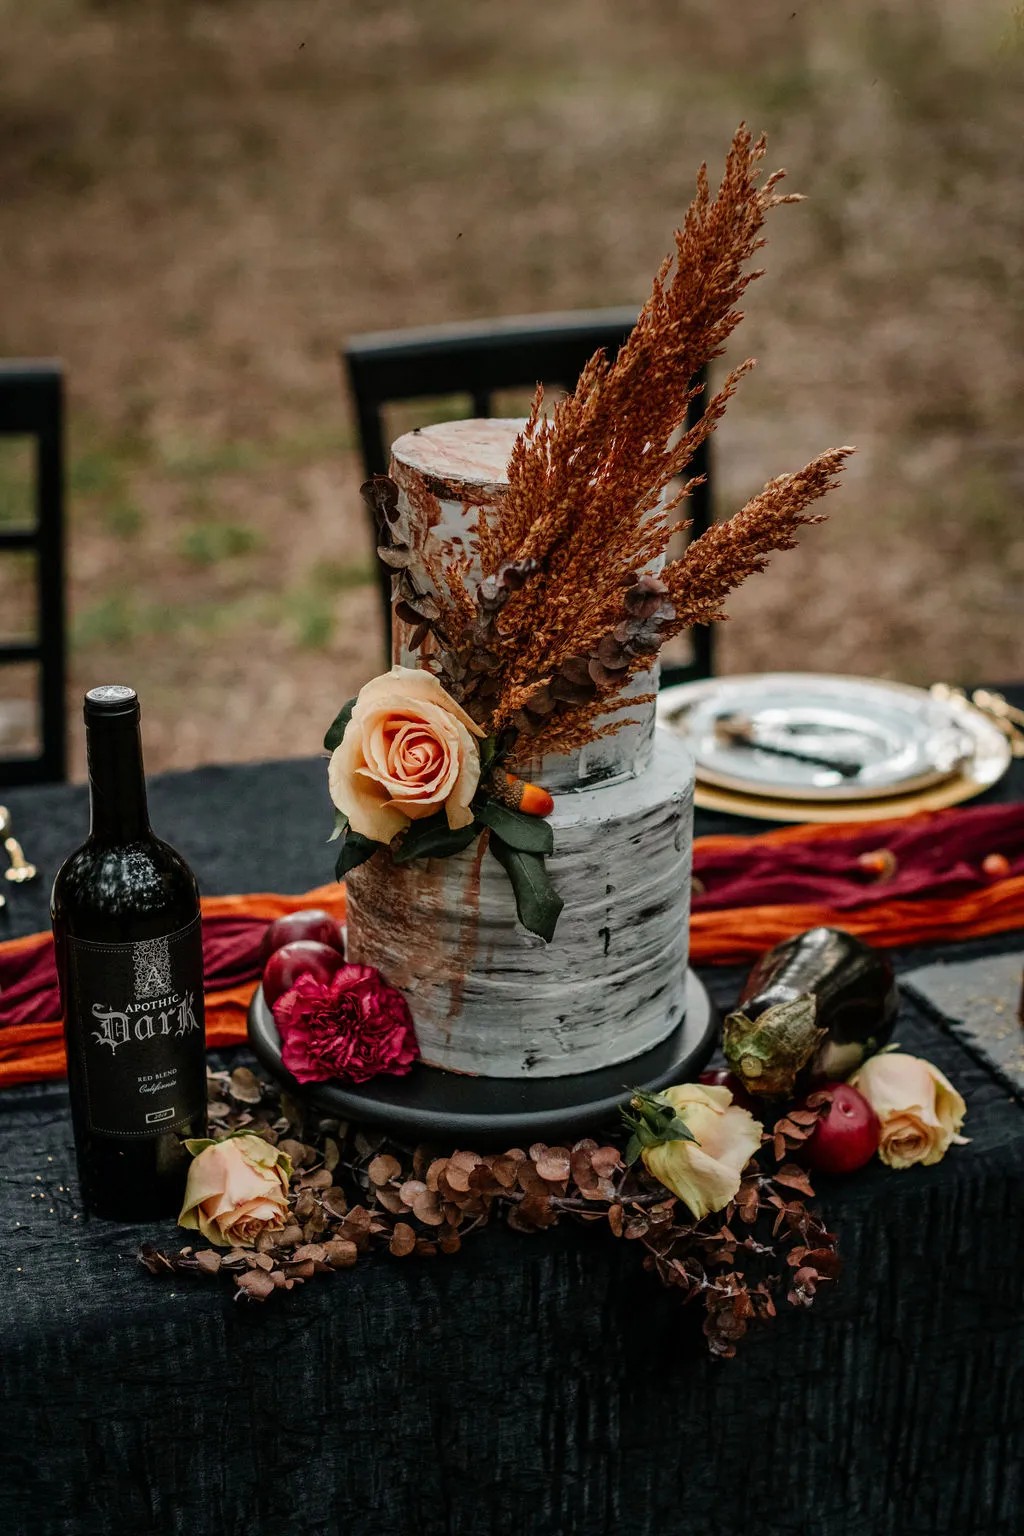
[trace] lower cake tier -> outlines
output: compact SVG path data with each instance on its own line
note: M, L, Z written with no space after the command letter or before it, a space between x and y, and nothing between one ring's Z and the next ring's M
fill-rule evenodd
M352 961L374 966L408 997L424 1062L454 1072L505 1078L553 1077L586 1072L633 1058L664 1040L685 1015L692 843L693 760L677 738L659 729L651 765L636 777L554 797L554 850L546 865L564 906L550 945L521 928L507 875L486 847L487 834L461 855L397 866L384 851L348 875L348 955Z

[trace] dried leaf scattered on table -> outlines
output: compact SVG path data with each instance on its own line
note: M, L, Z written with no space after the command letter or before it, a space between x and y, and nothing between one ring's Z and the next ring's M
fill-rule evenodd
M458 1254L466 1234L483 1228L496 1216L523 1235L544 1231L564 1219L605 1224L610 1236L634 1243L647 1267L684 1302L698 1302L704 1309L704 1330L711 1353L729 1358L751 1324L771 1319L782 1297L798 1308L811 1305L821 1284L836 1279L840 1268L835 1238L801 1198L812 1191L806 1171L785 1157L810 1135L829 1096L817 1095L766 1132L761 1158L751 1160L734 1201L719 1215L694 1224L685 1208L641 1167L625 1168L619 1147L584 1137L569 1148L541 1143L485 1155L464 1147L439 1156L435 1148L397 1146L381 1136L329 1121L319 1122L316 1134L274 1086L253 1076L257 1099L241 1101L235 1088L251 1086L236 1074L210 1077L212 1118L220 1135L245 1126L288 1152L293 1164L290 1217L283 1229L263 1232L254 1248L166 1252L145 1243L139 1261L152 1275L230 1276L239 1298L260 1302L357 1263L362 1256L385 1247L396 1257L431 1258ZM777 1140L782 1166L772 1175L765 1166Z

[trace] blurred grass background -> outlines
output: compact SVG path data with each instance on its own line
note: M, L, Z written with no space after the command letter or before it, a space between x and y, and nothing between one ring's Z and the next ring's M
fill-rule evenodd
M769 158L809 200L773 215L764 279L753 287L734 353L761 359L714 440L720 517L768 479L837 442L859 446L829 522L736 597L722 638L723 669L812 666L929 681L1024 676L1024 457L1021 446L1024 226L1020 179L1024 10L993 0L868 0L843 8L812 0L723 5L712 0L522 0L517 6L448 0L0 0L0 356L62 356L70 375L69 505L72 703L96 681L130 680L144 698L148 766L312 753L338 704L379 667L380 651L350 407L341 390L336 350L347 335L368 329L643 300L704 157L715 173L739 119L769 133ZM22 627L26 567L7 563L0 578L4 632ZM0 519L15 519L26 465L9 451L0 460Z

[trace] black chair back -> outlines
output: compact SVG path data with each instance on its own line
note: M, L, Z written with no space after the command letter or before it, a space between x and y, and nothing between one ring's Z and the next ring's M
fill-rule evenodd
M620 308L505 319L362 335L350 338L342 354L356 409L365 474L386 474L390 452L383 411L390 404L462 393L470 398L472 416L489 417L497 391L534 388L538 381L572 390L586 362L600 347L613 357L637 320L635 309ZM662 667L662 686L712 674L712 629L703 626L692 630L692 664ZM713 514L709 448L705 443L694 458L690 473L707 477L691 496L687 510L695 538L710 524ZM386 637L390 635L391 573L382 562L377 562ZM691 402L689 426L703 414L704 395Z
M0 643L0 701L3 696L2 668L27 663L36 665L39 752L0 759L0 786L61 781L66 777L64 551L63 546L63 375L59 362L0 362L0 438L26 437L34 441L34 491L31 521L25 527L0 525L0 552L30 552L35 554L35 636Z

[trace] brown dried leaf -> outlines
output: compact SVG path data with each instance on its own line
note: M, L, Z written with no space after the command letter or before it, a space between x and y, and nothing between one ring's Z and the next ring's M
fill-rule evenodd
M469 1194L471 1171L455 1164L450 1160L442 1176L440 1187L443 1191L457 1195Z
M276 1287L269 1273L258 1270L248 1270L238 1276L236 1280L239 1295L244 1295L253 1300L264 1301L273 1293Z
M299 1182L299 1189L326 1190L332 1186L333 1180L330 1172L325 1168L321 1167L313 1172L303 1175Z
M537 1174L548 1184L563 1184L570 1176L570 1155L567 1147L548 1147L547 1152L536 1160Z
M616 1203L610 1206L608 1213L608 1222L614 1237L621 1238L623 1234L625 1223L624 1211L621 1204Z
M436 1192L428 1190L424 1187L422 1191L414 1197L413 1210L416 1217L426 1225L435 1226L441 1225L444 1219L442 1212L439 1198Z
M522 1222L532 1228L544 1229L555 1225L558 1220L557 1212L552 1208L550 1195L536 1195L530 1194L514 1208Z
M195 1257L198 1269L204 1273L211 1274L217 1274L220 1269L222 1261L221 1255L213 1250L208 1249L197 1251Z
M305 1260L309 1260L323 1263L326 1258L326 1249L324 1244L306 1244L296 1249L292 1257L292 1262L299 1263Z
M283 1282L286 1277L293 1280L312 1278L317 1270L313 1260L296 1260L288 1263L284 1271L278 1271Z
M371 1213L363 1206L357 1205L347 1213L342 1224L342 1232L345 1237L354 1238L368 1233L372 1220Z
M523 1160L521 1155L517 1158L511 1154L507 1153L491 1160L491 1172L496 1182L505 1190L513 1188L516 1182L518 1170Z
M331 1241L323 1245L327 1263L334 1269L352 1267L357 1262L358 1252L355 1243L349 1240L340 1239Z
M429 1190L436 1191L439 1187L440 1179L447 1169L448 1158L434 1158L429 1164L425 1176L425 1181Z
M756 1180L744 1180L735 1198L735 1204L741 1220L749 1225L754 1223L757 1217L759 1204L759 1193Z
M403 1257L413 1252L416 1246L416 1235L414 1230L408 1223L398 1221L392 1234L389 1246L392 1256Z
M400 1186L399 1193L404 1204L412 1209L417 1196L428 1191L425 1182L414 1179L408 1179Z
M593 1169L601 1179L607 1179L623 1165L620 1150L612 1146L602 1146L595 1151L591 1160Z
M354 1148L359 1158L370 1158L379 1151L386 1138L384 1132L369 1132L361 1128L355 1132L353 1139Z
M410 1207L406 1203L398 1190L391 1186L386 1185L375 1190L375 1200L392 1215L399 1215L406 1214Z
M517 1177L517 1182L520 1189L527 1194L546 1194L550 1192L536 1165L533 1161L525 1160L518 1168Z
M786 1163L775 1172L773 1176L774 1181L786 1188L793 1189L808 1196L813 1196L814 1191L807 1174L804 1170L794 1163Z
M278 1148L289 1157L295 1169L300 1169L317 1161L318 1155L316 1149L294 1138L284 1138L278 1142Z
M397 1159L389 1154L381 1154L373 1158L368 1167L367 1173L372 1185L384 1185L401 1174L401 1166Z
M321 1199L322 1210L330 1217L337 1220L345 1216L347 1209L347 1202L342 1189L333 1186L324 1192Z
M786 1120L800 1127L813 1127L819 1119L819 1115L815 1110L797 1108L789 1111Z
M261 1085L253 1072L248 1067L238 1066L230 1073L230 1094L239 1103L254 1104L260 1103L262 1096Z

